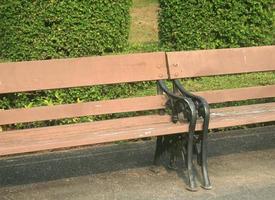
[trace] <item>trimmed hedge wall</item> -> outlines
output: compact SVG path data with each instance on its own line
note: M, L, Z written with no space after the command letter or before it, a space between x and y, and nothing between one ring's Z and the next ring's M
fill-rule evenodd
M6 61L36 60L57 58L78 57L92 55L101 55L105 53L120 52L127 46L130 23L130 15L129 10L132 4L132 0L92 0L86 1L66 0L2 0L0 6L0 60ZM18 108L60 104L91 101L103 99L111 99L131 95L144 86L144 84L123 84L119 85L99 86L90 87L44 91L0 95L0 109ZM58 121L54 120L46 123L39 123L31 124L31 126L50 125L57 123L67 123L92 120L94 118L81 118L79 119L74 119ZM17 128L29 127L29 125L24 126L18 125Z
M272 29L273 18L272 9L274 1L270 0L214 0L160 0L160 5L161 9L159 17L159 35L161 44L173 50L211 49L216 48L243 47L265 45L272 44L273 40Z
M17 61L22 60L32 60L71 57L75 57L91 55L100 55L106 52L120 52L127 43L129 31L130 17L129 10L132 0L92 0L86 1L64 0L37 0L33 1L27 0L2 0L0 7L0 59Z

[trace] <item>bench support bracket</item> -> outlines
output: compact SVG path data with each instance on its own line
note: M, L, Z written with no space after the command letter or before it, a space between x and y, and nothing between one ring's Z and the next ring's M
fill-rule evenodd
M171 108L172 114L172 121L176 124L179 120L179 116L183 114L189 122L189 130L187 138L187 142L181 144L186 144L188 145L183 145L181 149L182 149L183 155L187 165L188 177L189 181L189 185L187 189L191 191L197 191L193 166L193 142L196 123L196 117L197 117L195 104L193 102L191 98L176 95L168 89L164 82L165 81L158 81L158 85L161 90L167 95L169 99L167 103L167 107ZM157 163L161 154L165 151L169 151L169 150L173 149L173 141L177 141L179 136L185 138L182 134L158 137L156 150L154 162ZM175 158L175 154L171 152L170 161L171 166Z
M211 183L209 179L208 170L207 158L208 138L208 132L210 116L210 109L208 104L204 98L194 95L186 90L182 86L179 80L173 80L174 89L175 88L185 97L187 97L192 99L196 106L196 110L198 110L198 115L203 118L203 127L202 134L200 134L196 136L195 144L195 152L197 156L198 163L201 167L203 178L203 182L204 182L202 186L203 188L208 190L212 189Z

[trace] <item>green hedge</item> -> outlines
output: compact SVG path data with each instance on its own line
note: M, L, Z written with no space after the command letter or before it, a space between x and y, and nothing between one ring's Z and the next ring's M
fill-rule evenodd
M204 0L160 0L160 5L161 9L159 19L159 35L161 44L173 50L209 49L216 48L239 47L266 45L272 44L273 40L272 30L273 16L272 12L273 0Z
M130 23L130 17L129 10L133 0L92 0L88 1L64 0L2 0L0 6L0 60L5 61L37 60L57 58L78 57L92 55L101 55L105 53L117 52L121 52L127 45ZM101 86L33 92L0 95L0 109L18 108L60 104L91 101L103 99L110 99L132 95L141 88L144 88L144 84L123 84L112 86ZM91 120L91 118L76 119L57 121L53 121L45 123L32 124L31 126L37 126L58 123L67 123L77 121L84 121ZM16 128L26 127L20 125Z
M104 53L121 51L127 43L129 31L130 17L129 10L132 0L91 0L87 1L65 0L2 0L0 6L0 59L17 61L20 60L49 59L54 58L75 57L91 55L100 55Z

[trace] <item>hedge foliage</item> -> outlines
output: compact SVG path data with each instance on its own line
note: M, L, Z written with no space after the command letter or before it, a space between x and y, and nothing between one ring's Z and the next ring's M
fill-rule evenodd
M272 32L273 15L272 11L274 2L273 0L206 0L160 0L160 5L161 9L159 17L159 35L162 45L166 46L174 50L208 49L216 48L243 47L265 45L272 44L273 37Z
M127 46L130 24L130 17L129 10L132 4L132 0L89 0L85 1L67 0L2 0L0 6L0 60L5 61L38 60L57 58L75 57L79 57L91 55L101 55L105 53L113 53L121 52ZM143 88L144 84L123 84L119 85L101 86L43 91L0 95L0 109L5 109L41 106L91 101L105 99L112 99L131 95L141 87ZM91 118L80 118L82 119L63 120L61 123L71 122L76 120L84 121L91 120ZM54 122L48 122L45 124L51 124Z
M106 52L114 52L121 51L127 43L129 31L130 18L129 9L132 3L132 0L89 0L85 1L67 0L2 0L0 6L0 59L17 61L22 60L32 60L71 57L75 57L91 55L100 55Z

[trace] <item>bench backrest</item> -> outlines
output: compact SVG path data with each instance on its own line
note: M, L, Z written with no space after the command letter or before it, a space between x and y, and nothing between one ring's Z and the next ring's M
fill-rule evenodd
M164 52L97 57L92 57L67 59L6 63L0 63L0 94L8 93L51 89L122 83L154 80L167 79L174 79L192 77L206 76L252 72L269 71L275 71L275 46L267 46L263 47L258 47L212 50L207 50L180 52L169 52L166 56ZM131 98L72 104L5 110L0 110L0 125L37 121L68 118L84 116L128 112L160 109L165 108L166 98L162 95L139 97ZM197 94L206 98L209 103L216 103L228 101L234 101L275 96L275 85L267 86L214 91L198 92Z
M7 93L29 91L51 89L76 87L109 84L144 81L153 80L168 79L166 61L164 52L160 52L158 53L144 53L128 55L106 56L76 58L38 61L17 62L5 63L0 63L0 93Z
M255 72L262 72L275 71L275 46L264 46L260 47L239 48L227 49L205 50L176 52L167 52L167 59L169 70L169 78L172 79L186 78L218 75L235 74ZM217 103L229 101L235 101L251 99L275 97L275 85L268 86L264 86L245 88L199 92L195 94L205 97L209 103Z
M100 57L91 57L67 59L22 62L0 63L0 94L18 92L51 89L76 87L109 84L125 83L143 81L167 79L168 77L165 53L161 52L158 53L147 53L127 55L108 56ZM100 101L94 102L81 103L51 106L4 110L0 110L0 125L18 123L57 119L86 116L137 111L152 110L164 108L166 100L161 94L156 96L152 96Z

